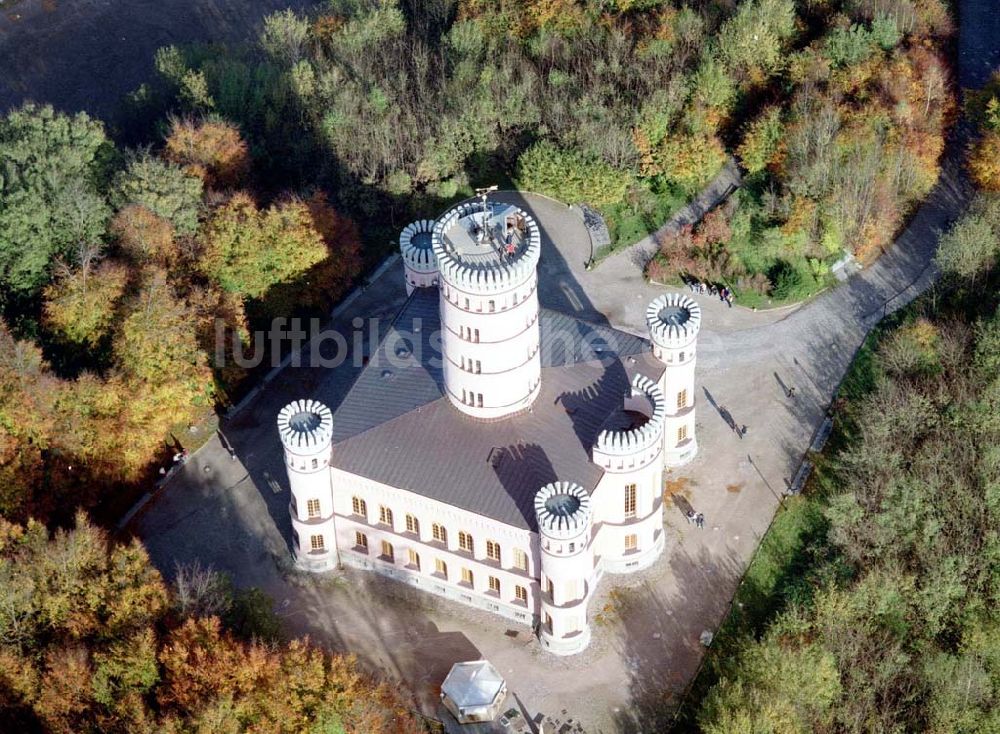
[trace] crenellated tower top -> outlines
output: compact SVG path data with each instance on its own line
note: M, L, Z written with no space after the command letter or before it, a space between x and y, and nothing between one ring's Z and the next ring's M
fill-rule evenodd
M663 435L665 412L665 399L661 388L657 383L640 374L635 374L629 393L625 397L623 409L632 413L638 414L645 419L641 423L622 429L607 429L600 431L594 445L595 461L602 457L606 462L610 457L635 456L641 455L653 448L658 449Z
M544 536L557 539L568 539L575 538L589 531L591 516L591 502L589 494L578 484L565 481L558 481L546 485L539 490L535 497L534 505L540 533Z
M696 301L686 295L674 293L661 294L648 305L646 313L646 321L652 342L663 349L678 349L692 343L697 337L701 323L701 310Z
M534 219L519 207L497 202L487 202L485 210L479 202L467 202L454 207L439 218L433 227L432 246L441 276L444 281L464 292L475 294L501 293L515 288L535 275L541 249L539 228Z
M277 420L277 424L283 445L287 451L299 455L316 454L328 449L331 445L333 433L333 424L332 413L327 406L313 399L303 399L291 402L280 411Z
M414 274L431 275L436 277L438 270L437 260L434 254L432 244L434 220L418 220L406 226L402 231L399 238L400 252L406 269ZM431 279L421 278L420 287L431 284Z

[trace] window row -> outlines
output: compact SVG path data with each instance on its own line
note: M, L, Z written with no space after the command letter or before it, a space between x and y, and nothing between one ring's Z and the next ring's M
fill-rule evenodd
M468 391L463 387L462 394L462 403L474 407L483 407L483 394L470 391Z
M470 327L460 326L459 329L459 337L464 340L476 343L480 343L480 330L477 328L474 329Z
M465 531L459 531L457 539L459 549L475 557L475 542L472 534ZM486 558L500 564L502 560L501 544L493 540L487 540L485 544ZM519 548L514 548L512 555L513 567L524 572L528 572L528 557L526 552ZM444 526L438 523L432 523L431 530L431 539L448 547L448 531ZM384 505L379 505L379 523L394 529L394 517L392 509ZM367 520L368 514L366 501L355 495L352 499L352 513ZM405 517L405 528L407 532L420 537L420 521L416 516L407 513Z
M480 313L484 312L493 313L498 311L504 311L528 299L530 295L530 292L520 295L516 292L512 294L509 305L506 300L500 302L499 307L496 299L489 299L485 301L477 300L474 305L476 312ZM471 298L467 296L460 296L458 292L453 292L446 285L443 292L445 298L457 306L461 302L465 311L473 311L473 303Z
M481 374L481 360L474 360L470 358L467 360L463 355L460 359L460 365L462 370L475 373L476 374Z
M288 465L295 469L296 464L295 461L296 457L289 453L286 457ZM312 458L309 464L309 468L314 469L320 468L319 458ZM304 459L298 463L298 468L302 470L306 469L307 465ZM328 464L324 459L323 465L324 467Z
M381 540L380 557L384 561L394 563L396 559L393 544L387 540ZM421 571L421 561L419 553L410 547L407 551L407 566L416 571ZM445 580L449 578L447 562L440 558L435 558L435 567L434 574ZM474 574L472 570L463 566L460 571L460 579L461 583L474 588L475 584ZM356 530L355 539L355 548L367 552L369 548L369 542L366 534ZM488 591L499 596L501 592L501 583L498 577L489 575L487 579ZM515 600L523 603L527 603L527 588L521 585L515 585ZM312 536L319 539L321 549L322 547L322 536Z

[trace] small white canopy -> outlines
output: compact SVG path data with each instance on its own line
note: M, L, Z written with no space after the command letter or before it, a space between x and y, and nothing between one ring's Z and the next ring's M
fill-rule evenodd
M441 686L441 694L446 707L454 713L461 723L493 720L506 695L506 685L504 679L488 660L455 663Z

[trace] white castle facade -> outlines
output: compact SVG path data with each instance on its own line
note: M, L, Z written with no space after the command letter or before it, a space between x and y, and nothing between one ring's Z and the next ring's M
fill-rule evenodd
M539 307L537 267L542 248L538 225L525 211L509 205L462 204L435 221L419 221L404 229L400 241L409 298L388 334L332 412L320 399L295 400L277 417L291 492L290 510L296 561L301 568L322 571L346 565L378 572L425 591L478 607L536 629L544 648L563 656L584 650L591 638L588 606L604 573L628 574L650 566L664 551L663 470L684 464L696 454L694 377L700 309L690 297L668 294L655 299L646 312L649 341ZM591 350L577 348L573 340L599 344ZM439 344L436 355L420 347Z

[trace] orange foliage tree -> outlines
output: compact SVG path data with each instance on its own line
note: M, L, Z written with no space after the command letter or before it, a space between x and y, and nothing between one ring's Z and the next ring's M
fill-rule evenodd
M189 172L201 178L207 187L216 188L240 185L250 169L249 149L236 126L221 119L208 119L197 122L191 119L173 118L165 144L164 155L168 160L180 164Z
M172 597L138 541L125 545L109 543L107 536L78 513L75 528L50 535L44 526L33 521L22 527L0 518L0 711L0 731L46 731L70 734L81 731L164 732L210 731L214 733L332 731L360 734L391 731L406 734L422 731L397 692L360 674L353 659L328 655L302 639L281 646L241 641L226 632L216 617L177 619L170 610Z

